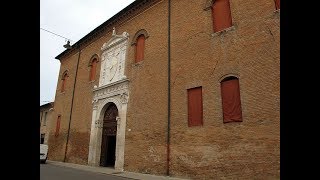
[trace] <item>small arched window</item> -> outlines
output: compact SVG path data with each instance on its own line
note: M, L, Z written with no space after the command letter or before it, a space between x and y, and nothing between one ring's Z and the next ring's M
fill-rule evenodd
M142 33L142 35L138 36L137 40L136 49L136 60L135 58L136 62L135 60L136 63L142 61L144 59L144 55L145 41L145 37Z
M275 6L276 10L279 10L280 8L280 0L274 0L275 2Z
M212 0L212 7L211 5L212 13L213 27L213 31L216 32L221 31L232 26L232 19L231 15L230 4L229 0Z
M90 66L90 70L89 81L94 81L96 76L96 70L98 61L97 58L94 58L91 62L89 66Z
M65 71L62 76L61 93L62 92L64 92L65 91L66 83L68 76L68 71Z
M240 90L238 77L230 76L225 78L221 81L221 91L222 101L223 117L223 121L224 123L238 121L242 122L242 114L240 96Z
M142 29L138 31L133 38L133 41L131 45L135 45L135 63L137 63L143 60L144 60L145 52L145 41L149 36L146 30Z

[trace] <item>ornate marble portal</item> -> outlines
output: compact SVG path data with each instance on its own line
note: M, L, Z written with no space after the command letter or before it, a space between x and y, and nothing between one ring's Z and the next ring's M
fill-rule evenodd
M104 113L105 113L106 109L111 103L115 104L118 110L116 144L116 152L115 169L119 171L123 171L124 159L125 132L126 126L126 122L127 104L129 96L128 85L129 81L124 74L124 71L126 56L129 34L125 32L118 36L113 28L113 33L111 38L108 42L103 44L102 49L100 78L99 83L99 87L95 87L93 90L94 95L92 103L93 103L92 119L90 139L88 160L88 164L94 166L99 166L101 149L102 133Z

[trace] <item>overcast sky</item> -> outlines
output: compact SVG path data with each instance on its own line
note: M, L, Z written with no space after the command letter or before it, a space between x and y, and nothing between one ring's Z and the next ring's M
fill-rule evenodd
M54 100L60 66L60 61L54 58L64 51L63 45L67 42L65 38L70 39L72 45L86 35L91 31L107 20L133 2L135 0L40 0L40 28L45 29L45 30L40 29L40 105L50 102ZM59 35L55 35L46 31L47 30Z

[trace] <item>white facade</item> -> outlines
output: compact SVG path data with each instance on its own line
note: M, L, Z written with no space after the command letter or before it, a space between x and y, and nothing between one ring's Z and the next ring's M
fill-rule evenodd
M106 43L102 47L100 79L99 82L99 87L95 87L94 90L92 119L90 139L88 160L88 164L94 166L99 166L100 160L101 147L103 123L104 114L109 104L114 103L118 110L116 144L116 151L115 170L123 171L124 161L125 132L126 126L127 105L129 96L129 82L124 73L129 35L125 32L120 35L116 35L115 28L113 31L112 38Z

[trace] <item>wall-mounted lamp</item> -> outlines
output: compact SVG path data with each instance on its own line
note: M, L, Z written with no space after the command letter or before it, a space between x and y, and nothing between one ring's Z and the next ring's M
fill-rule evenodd
M65 37L62 36L58 34L47 30L40 27L40 29L55 35L63 38L66 40L67 40L67 44L63 45L64 48L68 49L72 49L71 45L70 44L70 40Z

